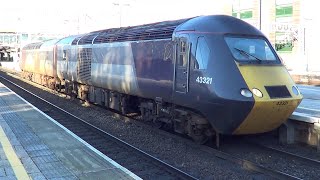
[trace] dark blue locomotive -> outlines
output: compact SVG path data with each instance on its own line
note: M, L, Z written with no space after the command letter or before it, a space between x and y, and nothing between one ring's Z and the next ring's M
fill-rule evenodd
M259 30L245 22L229 16L218 15L214 16L203 16L187 19L157 23L125 28L108 29L46 42L31 44L23 48L21 66L24 76L34 81L78 97L125 113L132 112L139 112L144 120L153 122L157 125L172 129L177 132L189 135L196 141L202 143L215 134L249 134L266 132L279 127L290 115L301 101L302 97L287 71L269 42Z

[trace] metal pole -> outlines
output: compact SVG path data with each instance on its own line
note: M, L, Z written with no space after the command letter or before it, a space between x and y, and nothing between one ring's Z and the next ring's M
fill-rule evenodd
M262 0L260 0L259 5L259 28L261 32L262 17L262 11L261 13L262 9Z
M122 24L122 5L119 5L119 16L120 20L119 18L120 25L119 25L121 28Z
M305 27L303 32L304 40L304 52L306 56L306 70L308 74L309 71L309 61L308 52L307 52L306 51L306 29ZM307 50L308 51L308 48Z

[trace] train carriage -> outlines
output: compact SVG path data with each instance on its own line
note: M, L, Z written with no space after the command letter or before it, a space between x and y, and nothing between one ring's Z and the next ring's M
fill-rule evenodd
M137 112L141 114L144 120L153 122L159 127L163 126L180 133L187 134L199 143L203 143L211 136L221 134L250 134L266 132L279 127L290 115L301 101L302 96L268 40L258 29L243 21L230 16L218 15L213 15L144 25L132 27L101 30L82 35L67 37L57 42L51 50L56 53L57 77L55 83L60 87L64 87L64 91L85 100L106 106L124 113ZM21 68L28 73L36 73L26 67L24 62ZM23 61L30 61L24 57Z
M23 77L27 77L33 81L50 87L54 87L55 86L56 76L57 76L56 61L57 61L55 51L55 44L60 40L54 39L56 40L51 40L44 42L40 42L27 45L23 48L22 53L22 60L19 62L20 68L23 67Z

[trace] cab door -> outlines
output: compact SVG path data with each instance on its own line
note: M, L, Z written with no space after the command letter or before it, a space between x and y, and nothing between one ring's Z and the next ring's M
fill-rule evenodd
M175 59L175 66L174 87L174 93L176 97L180 95L177 94L187 94L189 90L189 73L190 69L189 67L190 65L189 58L191 44L188 41L188 36L186 35L180 35L176 40L175 48L176 52Z

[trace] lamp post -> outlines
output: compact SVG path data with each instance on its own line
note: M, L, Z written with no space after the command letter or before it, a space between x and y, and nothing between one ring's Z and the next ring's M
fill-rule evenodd
M261 30L262 26L261 28L262 24L262 0L260 0L259 3L259 28L260 32Z

